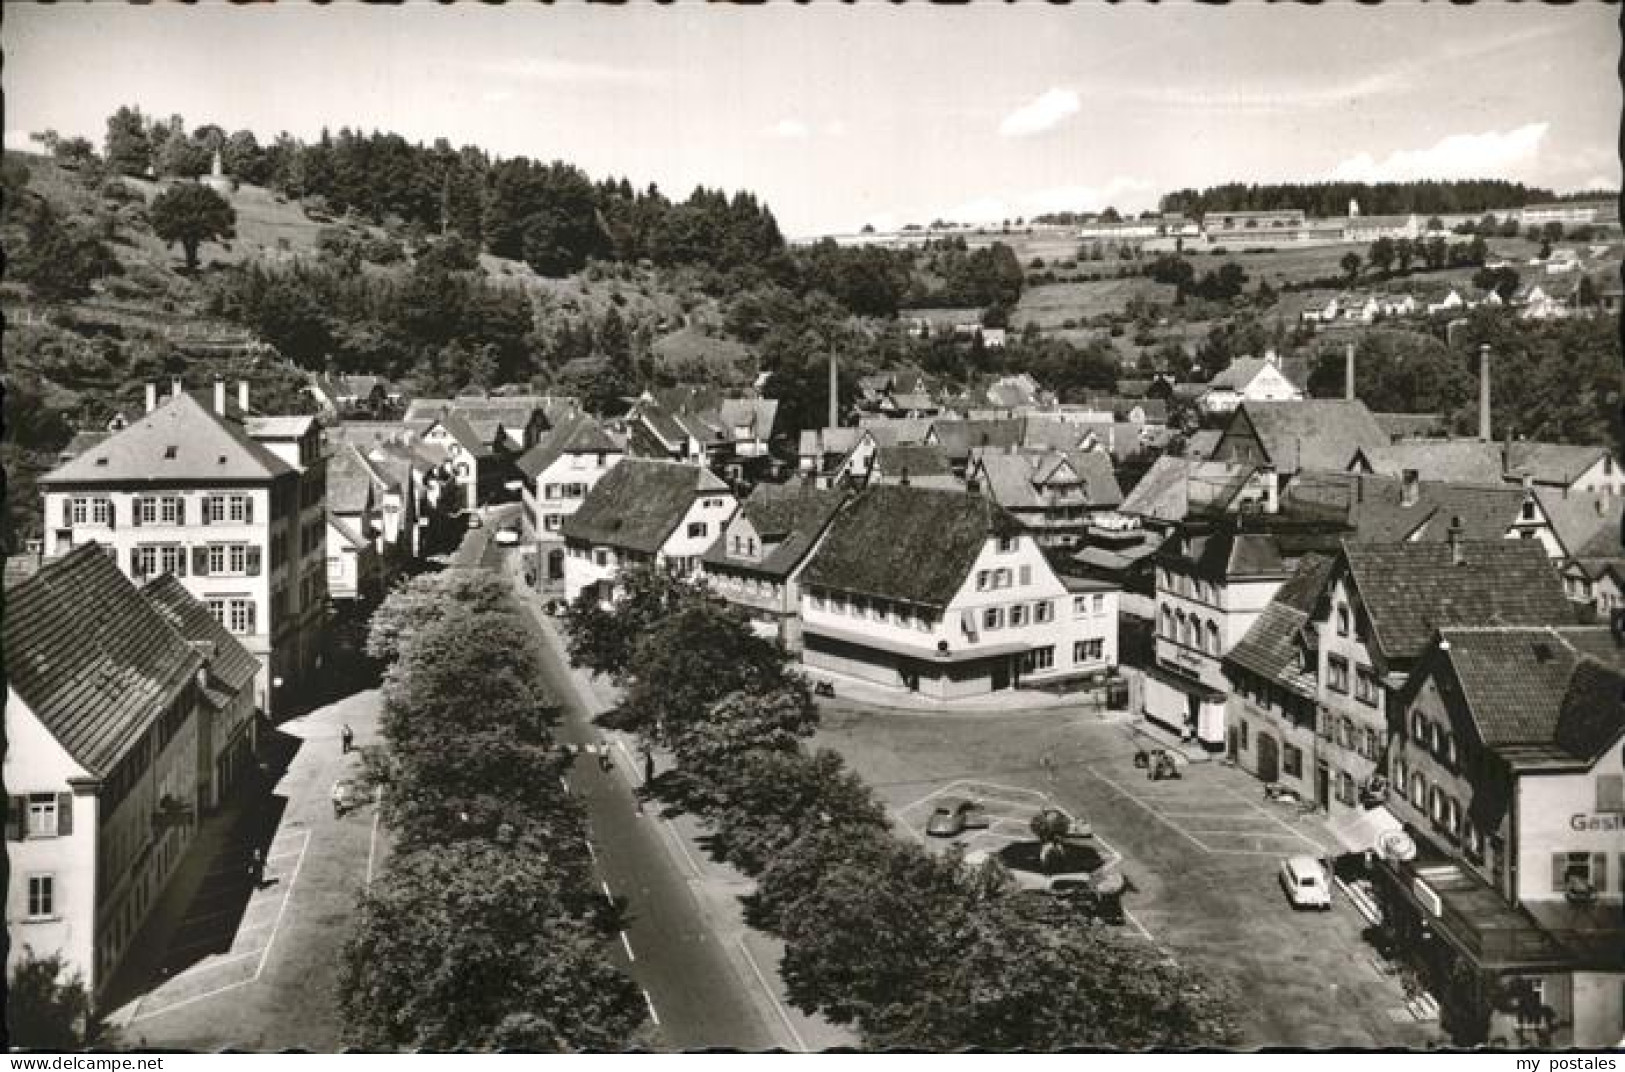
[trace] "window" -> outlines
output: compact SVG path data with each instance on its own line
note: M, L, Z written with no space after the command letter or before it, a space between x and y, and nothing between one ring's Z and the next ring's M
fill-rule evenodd
M1023 670L1028 673L1050 669L1054 664L1054 646L1048 646L1030 650L1023 655Z
M545 484L543 490L543 498L550 499L555 499L560 498L559 491L559 484Z
M1167 606L1164 606L1161 611L1161 631L1163 636L1170 640L1175 639L1175 632L1173 615Z
M1349 665L1346 659L1336 655L1328 655L1327 665L1328 669L1328 676L1327 687L1333 691L1347 694L1349 690Z
M1349 608L1345 605L1338 605L1336 612L1336 625L1337 635L1347 637L1350 632L1350 613Z
M59 834L58 799L55 794L31 794L28 798L27 829L27 838L54 837Z
M1355 801L1354 783L1352 777L1345 771L1339 771L1336 780L1336 794L1338 801L1346 805L1353 805Z
M235 522L246 522L251 521L251 511L247 495L232 495L227 498L228 506L228 520Z
M1413 711L1411 717L1411 736L1413 741L1425 747L1428 741L1428 723L1420 711Z
M1523 503L1521 509L1521 519L1525 521L1533 521L1536 519L1535 504L1532 499L1526 499Z
M1172 590L1170 575L1166 568L1159 567L1157 571L1157 583L1158 587L1164 590Z
M227 610L227 629L236 634L251 634L256 632L256 605L252 599L237 598L229 600Z
M1553 854L1554 890L1560 892L1566 890L1571 882L1584 883L1599 891L1606 888L1606 855L1602 853L1568 852Z
M1072 601L1073 609L1073 613L1075 617L1083 617L1088 611L1088 597L1084 596L1075 596ZM1167 613L1166 608L1164 608L1164 613Z
M28 893L27 916L31 921L54 918L54 875L38 874L28 876Z
M555 532L560 530L562 519L562 515L554 514L548 514L543 516L543 526L545 531Z
M1454 736L1441 727L1439 734L1441 740L1439 752L1439 757L1449 769L1454 770L1458 768L1457 746Z
M1302 778L1302 750L1296 746L1291 744L1282 744L1282 772L1290 777Z
M1097 638L1075 642L1073 648L1073 664L1083 664L1101 661L1104 656L1104 640Z
M1615 774L1597 775L1595 780L1596 802L1596 811L1601 813L1620 812L1625 811L1625 775Z
M1018 628L1026 625L1028 620L1028 607L1024 604L1014 604L1009 609L1009 623L1012 628Z
M1409 798L1412 806L1419 810L1425 809L1427 797L1427 788L1426 781L1420 773L1412 772L1411 776Z
M1214 621L1209 620L1206 625L1206 650L1215 656L1221 654L1221 642L1218 627Z
M152 576L157 573L158 549L153 546L140 546L132 549L131 555L132 561L132 572L138 579Z
M1003 624L1003 613L1002 608L992 607L986 609L983 613L983 627L990 630L1001 628Z
M113 511L112 502L107 499L93 499L90 504L91 508L91 522L97 525L111 526L113 522Z
M1016 551L1020 542L1017 537L999 537L997 545L998 552L1003 553L1010 553Z
M1032 570L1030 565L1023 565L1019 567L1019 583L1024 586L1031 584L1032 578Z
M1006 568L1001 568L994 571L993 582L994 588L1008 588L1012 586L1012 573L1010 569Z
M1096 594L1091 597L1091 607L1092 613L1097 614L1104 613L1105 601L1104 595Z
M689 538L704 538L707 534L707 524L704 522L691 522L687 528L687 534Z
M1033 622L1040 624L1050 622L1054 616L1054 604L1050 601L1042 601L1034 604Z
M223 599L208 599L205 604L209 612L216 622L222 625L226 625L226 601Z
M1378 758L1381 752L1381 739L1377 730L1368 727L1364 731L1364 747L1361 752L1366 758L1374 760Z
M988 590L990 579L990 572L986 570L976 572L976 589L980 591Z
M826 610L826 602L823 596L819 595L812 595L811 600L814 609L821 612Z
M1339 723L1338 743L1344 748L1351 751L1356 749L1359 743L1356 728L1351 718L1344 716Z
M1355 696L1357 700L1371 706L1376 706L1378 702L1378 690L1376 676L1373 670L1368 667L1361 666L1356 668Z
M592 553L594 564L600 567L607 567L609 564L609 552L605 549L594 549Z
M227 572L234 574L244 574L247 570L247 545L230 545L226 548L227 554Z
M139 497L134 500L134 508L133 512L136 523L141 524L153 524L158 522L158 500L150 497Z

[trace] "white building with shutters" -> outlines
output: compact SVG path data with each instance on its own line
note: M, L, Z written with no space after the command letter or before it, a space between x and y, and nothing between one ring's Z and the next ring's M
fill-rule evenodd
M4 778L7 795L7 974L28 957L61 956L67 976L76 973L97 1002L191 845L201 816L215 808L252 730L244 724L255 667L253 657L229 637L214 632L201 605L170 582L137 588L98 547L81 546L7 590L3 638L7 659Z
M318 426L312 418L256 416L248 413L246 384L229 400L223 383L216 382L212 401L176 389L161 400L149 384L147 413L140 420L96 443L39 480L44 496L44 550L47 557L60 556L88 542L106 547L124 573L138 582L171 573L263 664L255 689L256 705L272 714L320 670L327 594L325 467Z

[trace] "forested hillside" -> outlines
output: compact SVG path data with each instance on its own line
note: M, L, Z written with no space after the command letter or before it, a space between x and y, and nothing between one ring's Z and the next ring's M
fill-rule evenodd
M1347 215L1351 200L1357 202L1363 215L1477 213L1555 199L1551 190L1501 180L1474 180L1377 183L1347 182L1253 184L1229 183L1198 190L1187 188L1162 195L1160 211L1198 217L1214 212L1300 209L1309 217L1334 217Z

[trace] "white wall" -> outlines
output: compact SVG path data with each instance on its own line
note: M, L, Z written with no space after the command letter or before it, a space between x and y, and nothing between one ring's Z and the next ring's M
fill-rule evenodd
M1625 743L1617 742L1589 772L1575 774L1525 775L1517 779L1517 898L1527 901L1563 900L1563 892L1553 889L1553 854L1565 852L1603 853L1607 858L1606 884L1598 889L1600 899L1617 903L1622 899L1621 869L1625 869L1625 813L1599 813L1596 782L1599 775L1619 775L1625 771Z

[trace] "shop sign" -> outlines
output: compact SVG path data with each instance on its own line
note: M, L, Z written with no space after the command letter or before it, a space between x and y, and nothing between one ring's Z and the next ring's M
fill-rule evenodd
M1625 831L1625 813L1594 814L1584 813L1577 813L1571 816L1570 825L1572 830L1579 832L1614 832Z
M1420 878L1413 878L1413 894L1421 905L1427 909L1430 914L1436 918L1442 916L1442 901L1438 894Z

